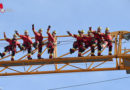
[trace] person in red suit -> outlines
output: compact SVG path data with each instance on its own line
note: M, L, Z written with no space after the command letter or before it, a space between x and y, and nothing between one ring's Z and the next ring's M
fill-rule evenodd
M97 32L96 31L91 29L93 28L91 27L90 26L88 32L93 33Z
M101 53L102 45L104 41L104 37L103 39L104 35L105 34L101 32L101 29L103 28L99 27L98 27L97 31L93 31L91 32L95 35L94 36L97 41L98 52L98 56L102 56Z
M85 37L84 38L85 48L87 49L89 46L91 49L91 56L95 56L95 55L94 52L95 54L95 49L94 49L96 45L97 42L96 37L95 39L93 32L92 34L93 30L92 32L92 27L89 27L88 35Z
M28 34L28 32L29 31L25 30L24 35L20 35L17 30L16 32L15 30L15 33L23 40L23 44L22 47L24 50L28 50L28 57L27 55L28 59L28 60L32 59L31 55L32 53L32 47L33 43L31 38Z
M102 56L101 53L102 45L104 41L104 33L101 32L101 29L103 28L99 27L98 27L97 31L92 30L92 26L91 28L90 26L89 31L93 33L95 38L97 42L98 52L98 56Z
M103 28L99 27L98 26L97 33L95 35L97 40L98 52L98 56L103 56L101 55L102 45L104 41L104 37L103 39L104 33L101 32L101 29Z
M34 28L34 23L32 26L32 29L35 35L35 41L33 45L35 49L36 48L38 47L38 56L37 54L38 59L42 59L41 56L42 51L42 47L44 44L43 40L42 29L39 29L38 33Z
M104 39L104 43L108 46L109 50L109 54L107 55L112 55L112 38L109 31L109 30L108 26L105 30Z
M68 35L73 37L77 39L76 40L73 44L73 48L70 49L70 52L71 54L75 52L77 48L78 50L78 57L82 57L82 51L83 53L85 49L83 45L84 40L83 42L84 38L84 30L80 30L82 31L78 31L79 35L73 34L72 34L68 31L67 30Z
M16 47L18 46L20 49L21 51L22 49L19 42L18 43L16 36L17 38L16 34L13 35L13 39L11 39L7 38L5 33L4 31L4 36L5 40L9 43L9 45L5 47L5 49L3 53L0 53L0 56L3 58L6 54L6 53L11 51L12 52L11 57L12 55L11 60L12 61L14 61L14 59L16 52Z
M48 53L50 54L49 57L49 58L53 58L54 49L56 45L56 31L53 31L51 35L50 30L51 26L48 26L47 32L48 36L48 44L47 42Z

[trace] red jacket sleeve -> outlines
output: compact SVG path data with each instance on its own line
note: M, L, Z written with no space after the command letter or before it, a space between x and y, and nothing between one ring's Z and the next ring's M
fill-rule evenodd
M32 40L29 40L30 43L33 44Z
M53 41L55 41L53 36L51 36L53 35L49 33L49 32L47 32L48 36L48 40L55 42Z
M24 35L20 35L19 34L20 38L24 39L26 37Z
M87 36L83 36L83 40L84 42L88 41L88 37Z
M112 39L111 35L107 35L107 38L105 39L112 41Z
M5 39L5 40L10 43L12 40L8 38Z
M92 32L95 36L97 34L96 31L92 31Z
M23 35L18 34L20 33L16 33L19 37L23 39L24 38L26 37Z
M33 44L31 37L28 37L28 42L31 44Z
M73 34L74 38L77 38L79 36L74 34L74 36Z
M37 36L40 34L34 30L34 34Z

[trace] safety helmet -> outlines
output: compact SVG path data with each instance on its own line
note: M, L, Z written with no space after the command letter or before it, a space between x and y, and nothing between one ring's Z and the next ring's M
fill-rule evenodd
M42 27L41 29L40 27L39 31L43 31Z
M100 26L97 28L101 30L102 29Z
M56 31L54 29L53 33L56 34Z
M107 26L105 30L108 31L109 31L109 28Z
M25 34L27 32L28 34L28 30L25 30Z
M17 35L15 34L12 36L17 37Z
M93 31L88 30L88 33L91 33Z
M81 33L80 29L79 31L78 29L78 33Z
M110 28L106 27L105 32L106 34L110 34L109 29Z
M39 33L43 31L43 29L41 27L38 32L39 32Z
M100 32L102 28L99 26L97 30L97 32Z
M82 33L84 33L84 30L79 31Z

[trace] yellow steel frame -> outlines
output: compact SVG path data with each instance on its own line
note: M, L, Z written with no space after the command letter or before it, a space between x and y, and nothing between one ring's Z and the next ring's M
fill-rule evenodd
M7 58L12 55L9 55L5 57L0 59L0 76L18 75L23 75L40 74L45 74L58 73L62 73L79 72L85 72L98 71L102 71L119 70L123 70L130 69L130 67L125 67L123 62L125 58L130 59L130 54L128 54L130 51L130 49L126 49L122 49L122 43L123 35L129 33L130 33L129 31L119 31L115 32L112 32L111 35L114 40L115 40L114 47L114 54L111 56L96 56L92 57L90 56L91 54L90 49L89 49L85 52L81 54L85 56L83 57L65 57L70 54L69 52L62 55L58 55L57 52L57 46L55 47L54 52L54 58L52 59L42 59L26 60L26 58L25 58L27 55L22 56L22 57L17 60L13 62L9 60L4 60ZM61 36L57 36L55 37L57 41L58 38L69 37L68 35L65 35ZM105 63L110 63L108 62L113 63L111 66L107 67L104 67L108 65ZM35 49L34 51L33 49L33 54L37 52L37 49ZM46 48L45 48L42 53L43 55L47 48ZM23 68L23 66L26 67L27 70L24 69L24 70L20 68ZM0 41L4 41L6 39L0 39ZM102 52L104 51L106 47L102 50ZM87 67L82 67L85 65L87 65ZM102 59L101 61L97 61L100 59ZM17 53L21 52L22 51L18 51ZM126 51L124 52L122 52L122 50ZM34 39L34 37L31 38ZM43 37L46 38L47 38L48 37ZM48 39L44 40L46 41ZM96 47L95 50L97 49Z

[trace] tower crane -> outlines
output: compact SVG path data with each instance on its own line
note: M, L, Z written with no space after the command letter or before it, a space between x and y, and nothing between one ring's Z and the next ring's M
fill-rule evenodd
M127 74L130 74L130 48L128 47L124 49L122 48L123 44L123 42L122 44L123 39L128 40L130 40L130 31L118 31L114 32L111 32L111 36L112 36L114 42L113 45L114 46L113 53L112 55L94 56L90 56L91 54L90 49L89 49L83 53L82 52L83 57L66 57L71 53L68 52L61 55L57 53L58 49L57 45L54 50L54 58L52 59L45 58L43 59L38 59L26 60L26 55L18 54L22 51L17 51L17 57L18 59L14 61L8 60L8 56L9 57L12 55L8 55L0 59L0 76L4 76L19 75L24 75L41 74L45 74L60 73L64 73L79 72L83 72L102 71L107 71L122 70L126 70ZM71 37L67 35L64 35L60 36L56 36L56 39L69 37ZM44 45L43 47L45 48L42 53L43 55L47 49ZM37 52L37 49L33 49L33 54ZM106 47L105 46L102 50L102 53L104 53L104 51ZM4 39L0 39L0 41L4 41ZM106 64L108 63L113 63L110 65ZM48 37L43 37L46 38ZM33 36L32 38L34 38ZM96 47L95 49L97 49Z

